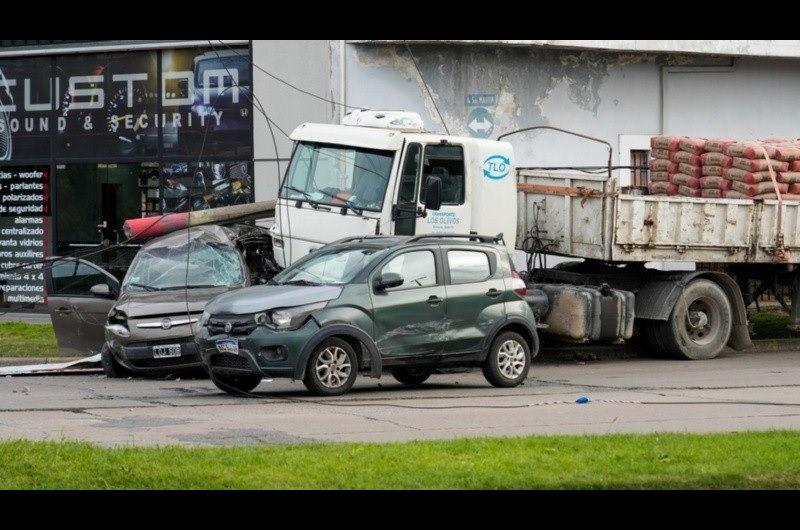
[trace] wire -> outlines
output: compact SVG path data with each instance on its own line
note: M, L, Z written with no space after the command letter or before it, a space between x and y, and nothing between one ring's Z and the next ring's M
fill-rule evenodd
M447 135L450 135L449 130L445 121L433 97L429 87L426 81L408 44L404 40L404 45L410 56L417 72L437 113Z

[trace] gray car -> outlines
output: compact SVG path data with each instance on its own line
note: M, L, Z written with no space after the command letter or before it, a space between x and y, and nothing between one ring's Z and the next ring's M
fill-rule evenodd
M54 258L46 269L48 304L60 350L67 353L84 354L100 351L103 370L110 377L123 377L135 373L158 372L201 367L191 329L208 301L225 292L258 283L261 275L257 257L247 254L259 243L258 228L248 227L232 229L211 225L178 231L152 240L139 250L122 281L88 261L69 258Z

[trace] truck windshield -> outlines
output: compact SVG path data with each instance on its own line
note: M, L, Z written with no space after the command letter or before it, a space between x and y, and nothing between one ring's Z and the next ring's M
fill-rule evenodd
M349 206L358 210L381 211L395 152L345 146L307 142L300 142L295 150L280 194L281 198L306 201L335 206Z
M142 250L135 260L123 284L123 291L157 291L173 289L232 286L242 285L244 281L240 255L236 249L226 245L215 244L204 241L192 241L190 248L190 257L187 261L187 246L154 248L150 250Z
M306 284L345 284L354 278L375 256L380 249L370 248L355 248L350 247L321 253L317 254L312 254L276 275L272 282L279 284L289 284L293 283Z

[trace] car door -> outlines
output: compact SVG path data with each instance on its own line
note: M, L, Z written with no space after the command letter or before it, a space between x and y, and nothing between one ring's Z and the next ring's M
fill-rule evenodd
M386 259L371 275L370 280L376 343L381 354L386 357L429 356L441 354L446 337L446 297L438 247L427 247L404 250ZM374 279L384 272L399 273L405 281L402 285L384 290L375 290Z
M119 292L120 285L118 280L110 274L88 261L72 258L57 258L47 263L45 279L47 292L47 304L60 352L87 355L99 352L104 342L104 328L108 313L112 307ZM100 297L91 293L91 288L98 284L106 284L110 292L109 297Z
M448 354L459 354L480 351L487 336L496 323L505 318L504 298L505 287L497 253L489 248L460 247L442 248L442 255L444 259L444 270L446 278L447 318L451 325L450 334L444 351Z

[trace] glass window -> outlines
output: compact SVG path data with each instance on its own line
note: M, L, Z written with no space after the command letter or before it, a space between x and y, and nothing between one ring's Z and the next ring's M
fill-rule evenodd
M236 249L231 246L209 242L198 239L193 241L189 247L190 256L187 256L187 245L155 247L148 250L141 250L125 280L123 289L135 291L154 291L174 289L232 286L242 285L244 281L240 255Z
M398 193L398 204L412 204L416 205L417 178L419 171L421 148L420 144L413 143L408 146L402 172L400 178Z
M465 176L462 146L452 145L433 145L425 146L425 151L423 167L422 190L419 197L424 197L427 176L438 176L442 182L442 204L451 205L459 205L464 203L465 197Z
M485 281L491 274L489 259L486 253L477 251L448 251L448 258L451 283L466 283Z
M394 152L315 143L301 142L295 150L281 192L280 197L295 200L309 200L317 203L338 206L349 206L359 209L381 211L393 161Z
M108 277L98 270L84 263L72 260L64 260L62 261L56 261L51 268L51 273L53 284L53 294L57 296L72 295L79 295L89 296L91 287L98 284L108 284Z
M433 253L429 251L415 251L401 254L397 256L387 263L381 270L381 274L389 272L400 274L404 278L404 283L399 287L386 290L396 290L436 285L436 276L435 261Z
M378 250L373 248L348 248L326 252L314 253L309 255L277 275L273 281L278 284L293 283L333 284L345 284L351 280L371 261Z

